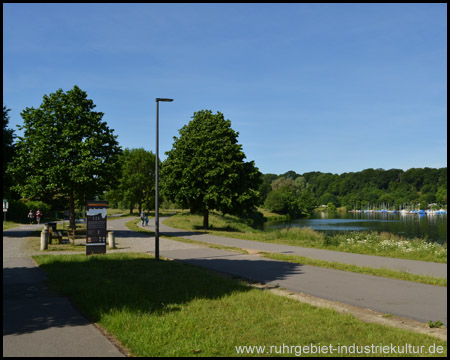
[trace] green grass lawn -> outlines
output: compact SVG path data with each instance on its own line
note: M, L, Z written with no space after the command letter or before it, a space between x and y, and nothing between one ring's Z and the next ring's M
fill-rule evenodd
M21 224L16 222L10 221L3 221L3 230L5 230L13 228L18 227L23 224Z
M240 281L222 277L197 267L172 261L155 261L153 257L143 254L117 253L97 256L73 255L41 255L32 257L47 274L51 287L60 293L71 298L82 311L93 321L98 323L117 339L135 356L237 356L236 346L294 346L314 344L339 346L403 345L407 343L416 346L444 346L444 357L447 352L446 343L433 337L375 324L364 323L351 315L342 315L332 310L315 307L253 288Z

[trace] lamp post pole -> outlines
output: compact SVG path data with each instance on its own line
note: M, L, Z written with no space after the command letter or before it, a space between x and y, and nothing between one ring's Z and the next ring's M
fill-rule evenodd
M159 258L159 102L161 101L166 102L170 102L174 99L162 98L155 98L156 104L156 149L155 172L155 258L158 262Z

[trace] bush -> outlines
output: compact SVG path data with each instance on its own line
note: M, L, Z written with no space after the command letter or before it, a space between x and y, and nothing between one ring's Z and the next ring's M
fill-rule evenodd
M9 220L19 222L26 222L27 220L27 215L29 210L26 204L25 204L21 201L16 201L13 200L9 201L9 206L8 211L6 215L7 220Z
M325 237L323 241L323 245L326 246L339 246L340 244L340 240L338 236L325 236Z
M22 200L16 201L13 200L9 202L9 206L7 214L7 219L13 221L24 223L28 222L27 216L31 208L35 213L38 208L43 214L43 218L41 218L41 223L44 217L49 215L51 210L50 206L41 201L24 201Z

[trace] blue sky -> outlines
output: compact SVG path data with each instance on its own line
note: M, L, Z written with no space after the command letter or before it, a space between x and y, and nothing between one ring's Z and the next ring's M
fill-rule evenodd
M104 119L117 135L122 148L143 148L155 152L155 97L174 97L174 102L160 104L160 156L172 148L173 138L181 127L189 122L194 112L204 109L222 112L236 130L248 160L254 160L261 172L280 174L293 169L300 174L311 171L341 173L377 168L447 167L447 4L3 4L3 102L10 110L10 129L22 123L21 112L27 107L39 107L44 96L61 88L66 91L78 85L105 115Z

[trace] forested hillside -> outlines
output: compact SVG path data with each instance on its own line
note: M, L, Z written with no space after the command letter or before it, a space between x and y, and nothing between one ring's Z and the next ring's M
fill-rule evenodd
M295 216L309 213L314 207L331 204L337 207L345 206L350 209L379 208L385 208L398 209L407 207L426 208L430 205L436 207L446 207L447 201L447 167L438 169L430 168L413 168L406 171L399 169L368 169L358 172L352 172L340 174L313 172L298 174L292 171L280 175L266 174L262 176L263 182L260 188L261 203L270 210L281 213L288 213Z

